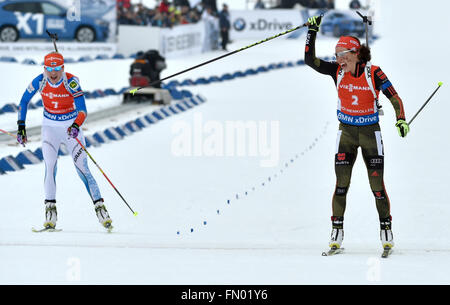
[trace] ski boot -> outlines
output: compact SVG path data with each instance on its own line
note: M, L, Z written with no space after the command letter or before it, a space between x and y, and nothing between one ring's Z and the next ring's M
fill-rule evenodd
M395 247L394 246L393 235L391 228L392 228L391 217L386 217L388 218L380 218L380 237L383 249L386 249L386 247L391 248Z
M44 228L47 229L55 229L56 225L57 217L56 200L45 200L45 207L46 205L45 212L46 220L44 223Z
M332 249L337 249L341 248L344 236L343 223L344 218L340 216L333 216L331 217L332 223L332 227L331 238L329 243L329 247Z
M94 206L96 214L100 223L109 231L111 231L113 227L112 226L112 221L109 215L103 202L104 202L103 198L97 199L99 200L94 201Z

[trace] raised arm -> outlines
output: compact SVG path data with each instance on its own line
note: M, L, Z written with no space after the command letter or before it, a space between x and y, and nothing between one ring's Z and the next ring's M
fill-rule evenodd
M336 83L336 75L339 65L335 62L330 62L322 60L316 57L315 52L315 43L316 37L318 32L322 17L312 17L308 19L309 26L306 40L305 51L305 63L312 68L318 72L324 74L332 76Z

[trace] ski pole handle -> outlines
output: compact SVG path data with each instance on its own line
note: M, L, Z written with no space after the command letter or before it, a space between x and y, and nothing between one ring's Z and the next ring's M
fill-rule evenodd
M413 117L408 124L409 126L412 123L417 116L423 109L435 94L439 89L442 86L443 82L438 82L438 86L426 101Z
M13 134L9 132L2 129L0 129L0 132L4 133L16 139L17 141L17 136L16 136ZM24 148L25 146L25 144L23 143L21 143Z

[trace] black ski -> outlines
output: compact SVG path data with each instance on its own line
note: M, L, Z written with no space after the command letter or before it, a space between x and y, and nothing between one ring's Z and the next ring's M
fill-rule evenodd
M392 247L386 246L383 250L383 252L381 256L383 258L388 258L389 256L393 251Z
M331 256L337 254L343 253L344 249L345 248L342 248L332 247L330 250L322 252L322 256Z

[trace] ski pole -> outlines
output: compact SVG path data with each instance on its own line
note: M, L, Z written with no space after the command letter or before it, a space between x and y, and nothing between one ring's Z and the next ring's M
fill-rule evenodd
M17 141L17 137L13 134L9 132L2 129L0 129L0 132L4 133L16 139ZM22 143L22 146L25 147L25 144Z
M58 39L57 33L50 33L47 29L46 31L47 33L52 40L54 47L56 52L58 52L57 45L56 47L56 42Z
M371 25L372 25L372 21L367 17L369 16L363 16L360 12L356 11L357 14L363 19L363 23L365 24L366 43L367 47L369 47L369 43L368 30L368 26Z
M113 188L124 202L128 207L130 209L134 216L138 216L136 215L139 214L132 209L124 198L117 189L104 172L89 153L85 147L78 138L75 138L78 143L90 158L104 176Z
M148 85L144 87L139 87L128 91L134 95L138 90L148 87L150 87L163 81L200 67L213 62L235 54L255 46L266 42L284 35L292 32L309 25L308 22L304 24L275 35L252 44L230 52L202 63L171 75L159 80L153 81Z
M422 110L435 94L439 89L442 86L443 82L438 82L438 86L426 101L413 117L408 124L409 126L417 116Z

